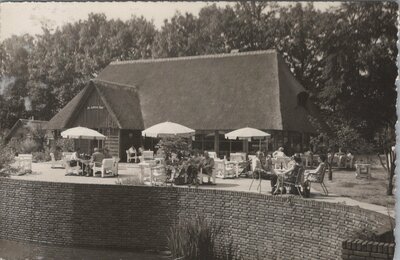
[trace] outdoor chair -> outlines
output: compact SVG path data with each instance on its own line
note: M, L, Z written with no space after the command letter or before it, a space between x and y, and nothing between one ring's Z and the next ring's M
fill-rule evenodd
M51 168L66 168L65 163L65 161L63 160L58 160L58 162L55 158L55 157L54 153L50 153L51 161Z
M284 178L283 181L283 187L288 186L296 188L297 191L299 195L303 196L302 190L304 181L304 168L300 168L302 169L298 171L297 175L292 177L293 178Z
M371 170L371 164L363 163L364 164L359 163L355 165L356 167L356 178L371 178L371 173L370 168Z
M238 173L236 164L234 163L229 162L225 160L214 159L214 166L213 173L216 177L225 179L226 178L232 178L237 177L237 173Z
M62 160L64 164L66 171L67 175L68 174L72 172L76 171L76 175L77 173L78 175L81 168L80 167L78 163L76 166L70 166L71 157L73 153L69 152L65 152L63 153L62 154Z
M160 185L167 185L168 177L166 173L166 167L163 165L156 165L158 166L151 167L151 184L155 186Z
M230 161L235 163L236 171L236 177L238 177L239 173L243 171L246 167L247 166L246 157L246 153L231 153L230 156Z
M210 158L217 159L218 159L216 152L212 151L211 151L209 152L208 153Z
M154 160L154 152L152 151L143 151L141 156L140 157L140 162L145 162L149 160Z
M141 170L140 173L140 182L146 185L152 185L153 182L152 169L155 166L154 161L146 162L141 161L139 164Z
M24 172L31 172L32 170L32 154L19 154L17 158L18 164L18 168L22 170Z
M132 160L136 163L138 163L138 157L136 151L133 156L130 154L129 150L126 150L127 158L127 162L132 162Z
M108 159L103 159L101 164L97 162L94 163L93 170L93 176L95 176L97 172L101 172L101 177L103 178L106 176L114 176L113 169L115 167L114 165L115 159L111 158L106 158Z
M324 177L326 172L327 166L328 168L327 163L319 172L313 173L306 173L306 176L304 182L305 191L308 198L311 187L311 183L319 183L321 186L323 190L325 195L328 196L328 192L327 188L324 183Z
M198 174L199 182L201 185L203 182L203 177L207 177L208 178L208 182L210 182L211 177L213 180L213 184L216 184L216 174L214 169L213 168L212 174L211 176L206 174L203 174L202 169L201 167L200 170ZM215 168L215 165L214 166Z

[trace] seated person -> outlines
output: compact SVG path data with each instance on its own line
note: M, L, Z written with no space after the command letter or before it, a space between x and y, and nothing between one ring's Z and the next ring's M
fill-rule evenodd
M279 147L277 151L276 151L272 154L273 158L280 157L286 157L285 152L284 154L284 149L283 147Z
M298 175L301 170L302 173L304 169L302 163L301 157L297 156L293 156L294 163L287 171L283 172L284 176L284 180L292 183L296 182ZM294 185L291 185L290 187L290 191L292 194L296 194L297 190Z
M313 170L306 171L305 174L304 179L305 181L310 180L314 180L318 178L318 177L321 173L321 171L325 170L326 164L326 156L322 154L322 155L319 156L319 164L317 168Z
M70 158L70 163L69 161L70 167L74 167L77 166L80 159L80 153L79 155L80 150L79 146L72 154Z
M133 158L137 155L137 151L135 147L133 145L127 150L129 157Z
M100 152L99 148L94 148L94 154L93 152L92 156L90 160L90 164L92 168L93 167L95 163L99 163L101 164L104 158L104 154ZM92 171L93 172L93 176L96 174ZM90 176L90 174L87 174L87 176Z
M210 177L212 176L212 172L214 167L214 159L210 157L208 151L204 151L204 157L200 165L201 170L202 168L202 173L208 175L208 181L210 184Z
M253 174L258 177L260 176L264 179L270 180L272 191L270 192L274 193L276 186L275 188L277 181L277 175L272 172L271 173L271 168L268 160L264 159L263 157L263 153L259 151L258 151L252 161L252 168Z
M71 156L71 160L78 160L80 159L80 155L79 151L80 153L80 149L78 146L78 149L77 147Z
M144 148L142 144L138 149L138 156L141 156L144 150Z

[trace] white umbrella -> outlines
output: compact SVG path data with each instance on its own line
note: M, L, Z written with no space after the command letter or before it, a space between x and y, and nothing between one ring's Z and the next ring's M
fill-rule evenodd
M74 127L61 132L61 136L64 138L75 139L79 139L98 140L104 140L107 138L104 135L94 130L84 127Z
M225 133L225 138L232 140L236 139L240 139L247 140L253 138L260 139L260 150L261 148L261 139L265 137L270 137L271 135L258 129L247 127L244 128L238 129L233 131L226 134Z
M189 137L195 134L195 130L179 124L171 122L164 122L152 126L142 131L142 136L149 137L157 138L160 137L167 137L176 136Z

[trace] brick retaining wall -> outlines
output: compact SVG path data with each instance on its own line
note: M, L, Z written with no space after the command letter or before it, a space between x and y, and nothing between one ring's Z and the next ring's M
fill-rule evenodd
M60 183L28 181L5 178L0 178L0 238L31 241L54 244L124 248L162 248L166 246L166 234L174 221L180 217L191 218L199 214L214 221L223 227L220 240L238 250L243 259L255 259L256 254L261 259L340 259L342 255L342 241L350 238L353 233L368 226L380 228L389 224L389 218L378 213L350 206L306 200L299 198L274 196L251 193L229 191L180 188Z
M342 242L342 259L347 260L347 259L370 260L393 259L394 253L394 247L395 247L393 243L384 243L369 241L362 240L358 239L354 240L349 239Z

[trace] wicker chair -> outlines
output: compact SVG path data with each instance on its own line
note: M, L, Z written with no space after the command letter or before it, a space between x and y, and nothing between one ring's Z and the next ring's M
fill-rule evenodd
M327 188L324 183L324 177L326 172L327 166L327 164L325 164L325 166L320 169L320 171L314 173L312 172L308 173L305 179L305 180L304 184L307 195L309 195L310 190L311 186L311 183L319 183L321 186L323 190L325 195L328 196L328 192Z
M296 188L299 195L303 196L302 187L303 189L304 177L304 168L300 168L296 175L290 178L286 178L283 180L283 184L284 188L286 186L294 187Z

